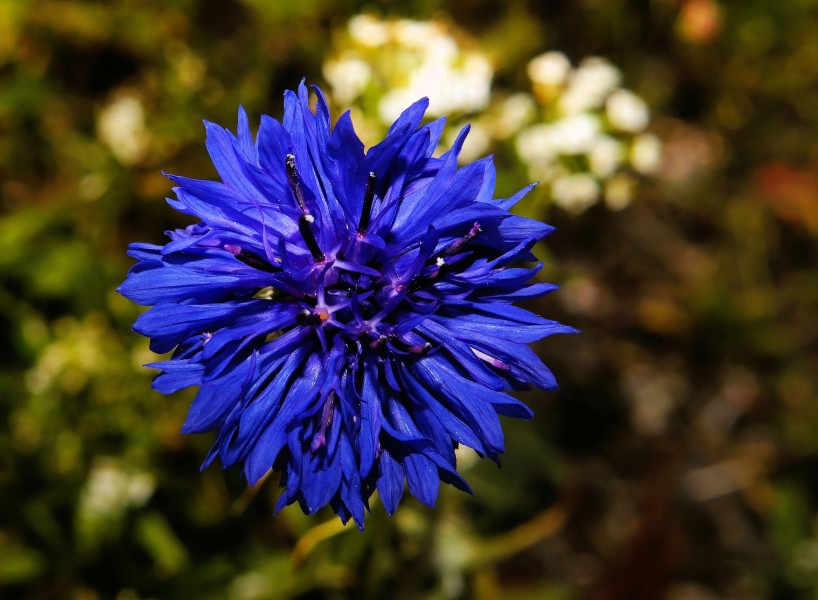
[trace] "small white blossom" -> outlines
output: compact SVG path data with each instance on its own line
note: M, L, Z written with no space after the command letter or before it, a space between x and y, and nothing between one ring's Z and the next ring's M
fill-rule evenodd
M440 29L430 22L426 21L418 21L407 19L402 19L395 22L383 22L389 33L387 35L393 39L396 43L407 46L423 47L431 39L440 35L441 33Z
M628 90L621 89L616 91L607 99L606 106L606 114L612 126L620 130L633 133L644 130L648 123L649 119L649 112L647 106L643 100Z
M97 129L99 137L111 150L118 160L125 164L133 164L141 160L147 148L147 134L144 121L145 117L144 107L139 99L129 94L115 99L100 112L97 122Z
M389 33L388 28L385 23L370 15L363 14L352 17L348 24L348 29L351 37L358 43L364 46L376 47L384 45L389 40Z
M348 104L355 100L363 91L372 78L371 68L368 63L352 55L345 55L336 60L325 63L323 67L323 74L328 83L332 86L336 100L341 103Z
M596 116L585 113L565 117L551 126L552 144L559 153L570 155L581 154L590 152L596 143L600 128L600 121Z
M450 63L456 60L459 53L459 49L456 41L441 31L435 31L435 35L431 37L422 38L416 41L419 47L423 48L430 59L434 61L432 64L445 64Z
M550 162L556 154L556 149L553 142L552 127L546 124L537 124L523 130L516 139L516 148L519 155L524 162L531 165L544 164Z
M561 52L552 51L537 56L528 63L527 70L530 79L536 84L555 87L562 85L565 81L571 69L570 60Z
M154 478L146 473L127 474L115 464L107 462L103 462L94 466L90 472L82 498L82 509L89 515L106 518L119 515L130 507L138 507L144 505L153 493L155 486Z
M658 138L652 134L641 134L635 138L631 149L630 158L633 168L638 172L645 175L649 175L655 173L661 165L661 144Z
M536 109L536 105L532 97L525 93L516 93L504 100L500 107L500 113L494 123L494 134L501 139L507 138L516 133L527 123L533 119Z
M571 85L583 87L600 95L604 95L609 93L621 84L621 72L612 64L607 59L599 57L588 57L581 62L578 67L571 80Z
M624 173L620 173L611 178L607 183L605 187L605 203L608 208L615 211L621 210L627 207L631 202L633 197L635 182L632 177Z
M592 171L595 176L601 179L607 178L611 175L618 169L622 162L624 153L620 142L608 136L600 136L596 141L589 155L589 163Z
M570 76L567 90L560 99L558 104L561 110L567 114L576 113L596 109L602 106L606 98L620 83L621 73L605 59L592 57L584 60L576 70Z
M584 173L579 173L557 178L552 184L551 193L554 203L575 214L581 213L596 202L600 192L599 185L593 177Z

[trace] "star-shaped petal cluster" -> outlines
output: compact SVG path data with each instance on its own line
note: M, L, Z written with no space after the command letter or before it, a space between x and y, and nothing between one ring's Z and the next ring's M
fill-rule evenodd
M551 232L552 227L507 211L528 189L506 200L494 200L495 171L490 157L458 168L457 157L468 130L463 130L448 153L434 157L445 120L421 124L427 101L416 102L398 118L383 141L365 151L346 112L332 127L327 104L319 88L314 111L305 84L286 93L283 121L263 115L254 140L245 111L240 110L236 134L206 121L207 148L222 181L213 182L168 175L176 184L172 207L198 221L185 229L170 231L167 245L131 244L129 254L137 260L120 290L127 298L152 308L140 316L133 329L151 339L150 349L158 353L174 352L168 360L148 365L160 370L153 387L164 394L199 385L182 432L218 431L204 467L217 457L225 468L241 463L249 484L256 484L271 468L281 473L282 492L276 510L297 501L307 514L330 505L345 523L351 518L362 528L369 498L376 489L388 513L396 510L405 488L423 504L434 505L441 480L469 492L469 486L456 470L455 450L459 443L495 460L505 448L499 415L528 419L532 411L504 390L555 387L554 377L526 344L549 335L574 331L514 305L548 292L556 286L530 282L542 265L526 266L533 245Z

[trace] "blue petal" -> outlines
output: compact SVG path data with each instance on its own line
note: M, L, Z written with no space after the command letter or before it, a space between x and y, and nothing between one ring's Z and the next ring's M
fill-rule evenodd
M253 312L260 312L265 309L264 302L255 301L241 304L219 304L197 305L160 304L142 314L133 325L133 329L145 336L153 338L151 342L151 350L158 353L165 353L191 336L207 331L215 331L228 322Z
M254 367L254 360L252 356L248 356L240 364L220 378L205 382L195 397L182 428L182 433L196 433L210 430L219 423L224 415L237 403L241 401L243 389L247 386L249 377Z
M297 352L295 360L291 360L272 382L260 405L251 417L243 418L247 432L245 446L252 447L245 461L245 473L251 484L257 481L272 467L279 453L287 443L286 431L298 414L310 406L315 397L314 388L319 372L315 362L311 362L293 382L287 391L287 383L296 369L301 367L302 358ZM282 395L286 391L286 396L282 399Z
M204 368L202 365L185 360L171 360L163 362L144 365L150 368L162 369L163 372L155 377L152 383L152 387L157 391L164 394L171 394L190 386L201 384Z
M347 222L357 224L361 211L368 172L364 168L364 147L354 130L350 114L346 112L338 120L329 138L327 148L328 168L335 193L345 210Z
M237 129L238 147L243 160L252 164L258 164L258 155L249 126L249 119L244 107L239 105Z
M410 493L418 499L423 504L432 507L435 503L439 489L440 480L437 469L433 462L421 454L412 454L407 456L404 462L404 467L407 481Z
M378 468L377 487L383 505L388 514L392 515L395 511L401 499L404 489L404 470L400 463L394 460L387 449L383 449L378 462Z
M374 464L380 435L382 418L379 379L376 365L370 361L364 372L363 390L361 396L361 409L360 428L358 438L358 444L360 451L360 478L367 478Z
M453 440L460 444L470 447L482 455L486 454L483 444L473 429L440 403L412 374L410 369L403 368L401 372L401 380L417 403L425 410L429 410L439 421Z

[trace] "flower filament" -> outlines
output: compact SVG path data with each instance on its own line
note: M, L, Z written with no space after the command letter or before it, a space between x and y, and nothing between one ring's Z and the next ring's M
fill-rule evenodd
M285 164L288 182L295 200L302 212L298 222L298 228L301 235L316 263L323 263L326 258L317 241L311 228L311 224L316 220L310 213L305 201L295 161L295 156L292 154L286 154Z

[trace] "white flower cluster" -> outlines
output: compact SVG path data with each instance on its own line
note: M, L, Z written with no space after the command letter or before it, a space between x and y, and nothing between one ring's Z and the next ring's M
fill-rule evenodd
M153 493L155 486L154 478L150 474L143 472L127 473L112 461L100 461L92 468L83 492L80 507L85 516L92 519L114 518L119 516L131 507L138 508L145 504Z
M127 94L115 98L100 111L97 121L98 136L105 143L120 162L127 165L137 164L143 157L148 145L148 135L145 124L145 109L139 98L133 95Z
M332 100L342 107L351 106L356 130L367 143L377 141L405 108L424 96L429 98L428 117L449 116L448 135L453 136L464 122L471 122L471 130L459 158L466 163L492 151L492 146L511 142L531 179L539 181L554 203L574 213L580 213L603 197L608 207L616 211L630 204L638 176L655 173L661 161L661 146L657 137L646 131L651 117L645 102L634 93L621 87L622 73L607 60L596 57L586 58L575 68L561 52L549 52L536 57L526 65L534 94L519 91L508 93L492 89L493 67L487 58L462 33L441 22L385 19L366 14L351 17L345 29L337 34L334 52L322 67ZM445 148L454 139L450 137L442 141ZM364 115L378 115L375 120Z
M550 195L554 203L574 213L581 212L596 202L602 194L608 207L615 210L623 208L630 203L636 180L633 173L647 175L657 171L661 158L661 147L657 137L646 132L650 116L645 102L633 93L620 87L621 75L618 69L605 59L594 57L583 60L578 67L573 68L566 56L558 52L549 52L532 59L527 69L537 104L529 109L529 113L539 114L540 122L519 128L515 141L517 154L528 167L530 176L549 186ZM513 96L507 102L521 103Z
M423 97L429 97L428 115L432 117L468 114L483 110L490 100L493 67L483 53L465 48L468 44L463 35L438 21L384 20L363 13L349 20L347 30L337 45L337 51L323 66L324 77L330 86L333 99L341 105L362 105L369 113L378 115L381 128L390 125L406 107Z

